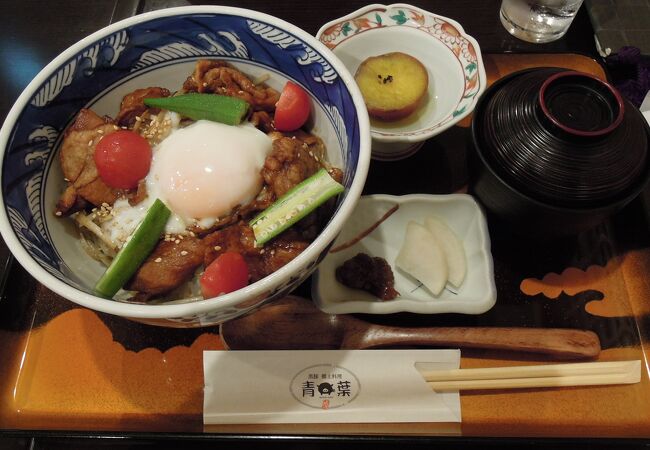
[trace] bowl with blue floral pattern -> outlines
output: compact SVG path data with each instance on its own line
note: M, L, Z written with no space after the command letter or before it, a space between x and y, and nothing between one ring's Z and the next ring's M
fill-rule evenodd
M416 152L427 139L431 138L453 126L471 113L487 84L480 48L476 40L466 33L461 25L453 20L408 4L371 4L322 26L317 35L318 39L333 51L353 74L367 58L394 52L404 53L418 59L426 69L429 82L424 101L418 110L406 118L396 121L371 120L372 148L372 158L382 160L395 160L405 158Z
M191 327L215 325L245 313L263 303L285 295L306 279L319 263L358 201L366 178L370 157L369 121L361 95L349 71L322 43L299 28L275 17L245 9L215 6L193 6L161 10L132 17L99 30L68 48L41 71L24 91L10 111L0 132L2 200L0 211L0 229L3 238L17 260L35 279L60 296L91 309L156 325L175 327ZM106 268L85 252L73 225L55 215L57 201L67 187L60 160L61 144L82 108L92 109L98 117L114 115L120 108L123 97L134 89L155 86L177 91L193 72L199 60L218 59L280 91L288 80L306 91L311 103L311 112L307 127L323 141L328 162L341 170L344 190L336 199L333 213L320 232L299 255L270 274L239 290L212 298L184 298L166 303L117 301L96 295L94 286Z

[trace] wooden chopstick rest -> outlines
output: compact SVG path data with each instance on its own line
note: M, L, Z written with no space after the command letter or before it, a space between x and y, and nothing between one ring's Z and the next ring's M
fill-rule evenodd
M637 360L625 361L597 362L543 365L445 370L420 372L431 388L437 391L532 388L622 384L631 384L640 382L641 376L641 361Z

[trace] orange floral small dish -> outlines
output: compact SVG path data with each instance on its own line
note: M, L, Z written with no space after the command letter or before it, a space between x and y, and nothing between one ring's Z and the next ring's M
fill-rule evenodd
M372 158L384 160L395 160L404 158L416 152L426 140L451 127L471 113L487 84L486 76L479 46L475 39L465 33L461 25L455 21L407 4L382 5L373 3L346 16L327 23L317 32L317 38L335 53L353 75L365 58L391 52L403 52L415 57L426 67L429 78L427 97L420 109L407 118L394 122L371 121L371 132L373 140Z

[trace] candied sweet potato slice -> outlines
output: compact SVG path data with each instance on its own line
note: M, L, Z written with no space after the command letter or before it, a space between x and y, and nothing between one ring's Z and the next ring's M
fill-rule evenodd
M355 79L362 93L370 116L383 120L390 121L402 119L410 115L419 107L426 95L428 87L428 76L426 68L415 58L402 52L394 52L368 58L362 62L355 75Z

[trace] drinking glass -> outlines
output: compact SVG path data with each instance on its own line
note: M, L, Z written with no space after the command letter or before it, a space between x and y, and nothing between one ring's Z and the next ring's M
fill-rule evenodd
M509 33L518 38L529 42L540 43L550 42L561 38L567 31L584 0L502 0L500 12L500 18L503 25Z

